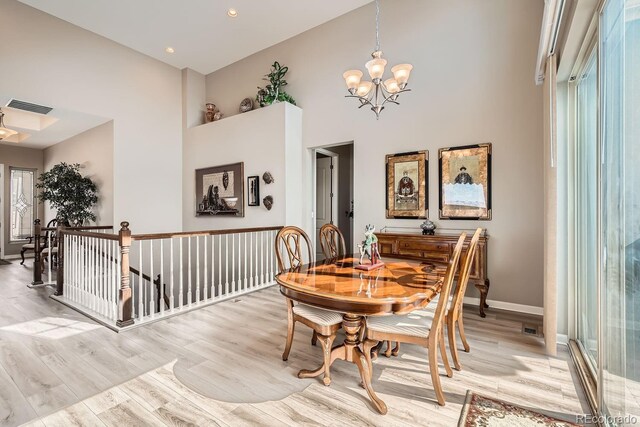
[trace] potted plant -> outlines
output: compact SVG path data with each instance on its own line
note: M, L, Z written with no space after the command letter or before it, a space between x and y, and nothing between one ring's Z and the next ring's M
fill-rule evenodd
M288 67L282 66L276 61L272 66L270 73L265 76L264 80L270 82L264 88L258 87L259 90L257 94L256 99L260 106L263 107L267 105L270 105L275 102L288 102L296 106L295 100L281 88L288 84L284 77L288 71Z
M80 172L81 164L67 164L63 162L56 165L50 170L40 175L36 188L40 189L39 199L43 202L48 201L52 209L56 210L56 217L59 223L71 226L79 226L88 221L95 221L96 217L92 210L98 199L96 184L89 177L83 177Z

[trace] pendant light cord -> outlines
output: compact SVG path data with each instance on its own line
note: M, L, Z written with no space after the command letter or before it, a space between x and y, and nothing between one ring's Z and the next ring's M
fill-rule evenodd
M375 51L380 51L379 31L379 17L380 9L379 0L376 0L376 47Z

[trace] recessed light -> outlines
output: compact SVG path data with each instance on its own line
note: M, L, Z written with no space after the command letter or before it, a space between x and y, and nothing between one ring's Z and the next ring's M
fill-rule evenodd
M230 17L234 18L238 16L238 13L236 9L232 8L230 8L227 13L229 17Z
M166 47L165 52L166 50L166 52L171 54L175 52L174 48L170 47Z

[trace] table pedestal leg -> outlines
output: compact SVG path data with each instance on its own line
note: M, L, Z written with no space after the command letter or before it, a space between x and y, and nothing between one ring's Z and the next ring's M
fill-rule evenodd
M362 343L360 340L360 331L363 325L364 317L359 315L345 314L343 317L343 328L345 331L346 337L343 344L332 349L329 364L332 365L335 360L344 360L355 364L358 368L364 386L376 410L382 414L387 414L387 405L376 395L371 383L372 373L372 366L369 360L365 355L361 347ZM324 364L316 370L301 370L298 374L298 378L308 378L318 376L324 372Z

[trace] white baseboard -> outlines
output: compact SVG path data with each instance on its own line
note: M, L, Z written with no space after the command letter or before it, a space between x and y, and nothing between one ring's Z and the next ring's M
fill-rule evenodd
M523 313L527 314L538 315L543 316L543 308L539 307L526 305L492 300L487 300L487 304L491 307L499 309ZM476 297L464 297L464 303L467 304L479 306L480 302L480 299Z

